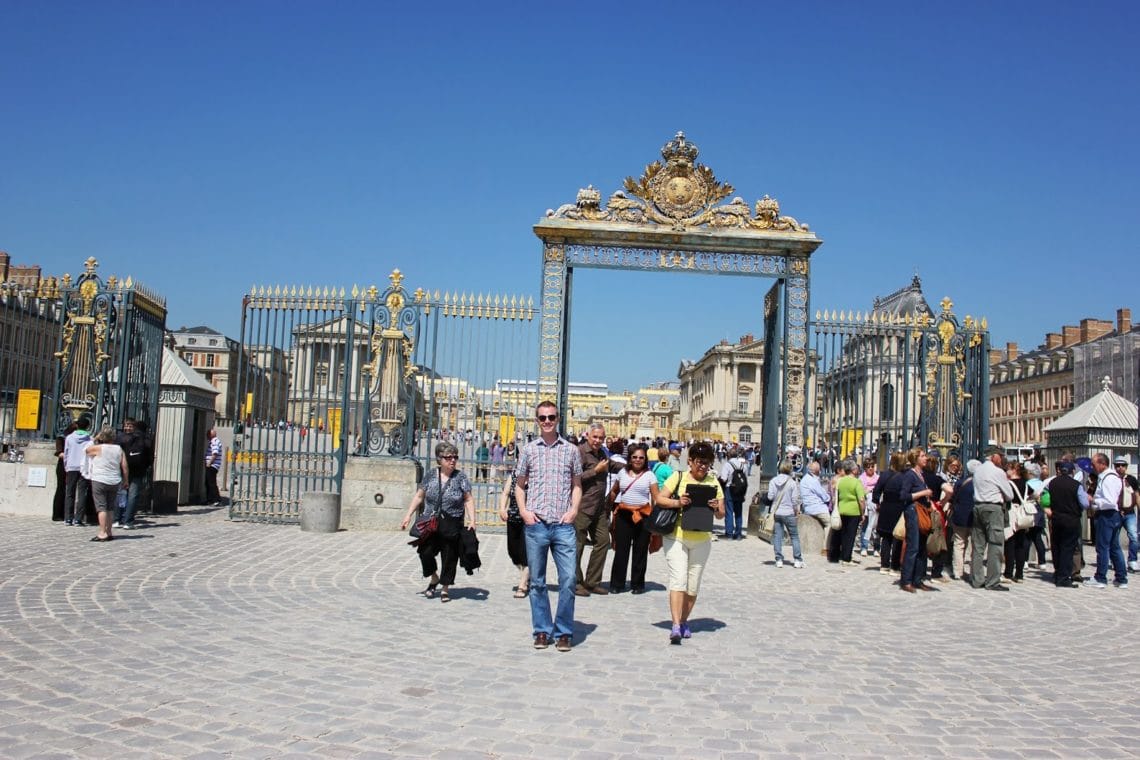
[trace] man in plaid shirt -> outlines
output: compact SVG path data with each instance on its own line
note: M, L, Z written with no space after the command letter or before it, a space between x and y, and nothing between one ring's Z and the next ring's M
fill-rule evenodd
M559 414L556 405L548 400L537 405L536 414L541 436L526 445L522 450L516 470L516 499L521 517L525 524L525 535L531 582L529 592L535 648L546 649L554 638L559 651L570 651L572 644L576 573L576 537L574 525L581 497L582 462L578 448L559 435L557 428ZM546 575L548 550L553 557L558 574L559 592L556 614L552 622Z

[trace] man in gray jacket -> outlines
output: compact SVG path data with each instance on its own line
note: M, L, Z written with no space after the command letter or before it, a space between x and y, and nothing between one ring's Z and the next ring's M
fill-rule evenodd
M1007 592L1009 587L1000 583L1005 537L1006 505L1013 497L1012 487L1003 468L1003 448L996 446L990 446L985 449L986 461L979 466L974 474L974 502L972 536L972 587ZM983 554L985 567L983 577Z

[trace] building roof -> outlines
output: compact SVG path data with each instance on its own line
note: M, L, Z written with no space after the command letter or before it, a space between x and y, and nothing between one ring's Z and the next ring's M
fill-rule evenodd
M921 280L916 273L910 284L884 297L875 297L873 304L873 313L880 316L899 316L925 314L933 316L933 312L926 301L922 292Z
M1044 432L1056 432L1067 430L1087 429L1136 430L1138 423L1138 409L1137 405L1111 391L1106 381L1102 391L1044 428Z
M192 327L181 327L171 332L177 334L196 334L221 335L223 334L210 327L203 325Z
M164 386L190 387L217 395L219 391L196 371L180 358L170 348L164 348L160 384Z

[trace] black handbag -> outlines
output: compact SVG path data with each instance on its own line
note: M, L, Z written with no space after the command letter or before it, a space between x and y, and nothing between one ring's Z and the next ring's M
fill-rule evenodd
M681 510L676 508L665 508L654 504L650 516L644 520L647 530L652 533L660 535L670 535L675 532L678 518L680 514Z

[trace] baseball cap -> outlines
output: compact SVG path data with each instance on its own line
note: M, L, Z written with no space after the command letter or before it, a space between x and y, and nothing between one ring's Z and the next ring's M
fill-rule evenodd
M984 450L984 456L989 457L995 455L1000 455L1004 456L1004 450L1001 446L993 445L988 445Z
M1075 471L1076 467L1073 462L1065 460L1061 460L1055 463L1055 470L1062 473L1071 474Z
M1128 466L1129 462L1126 456L1117 456L1114 460L1114 465L1123 465Z
M676 442L669 444L669 451L680 451L682 448L680 444Z

